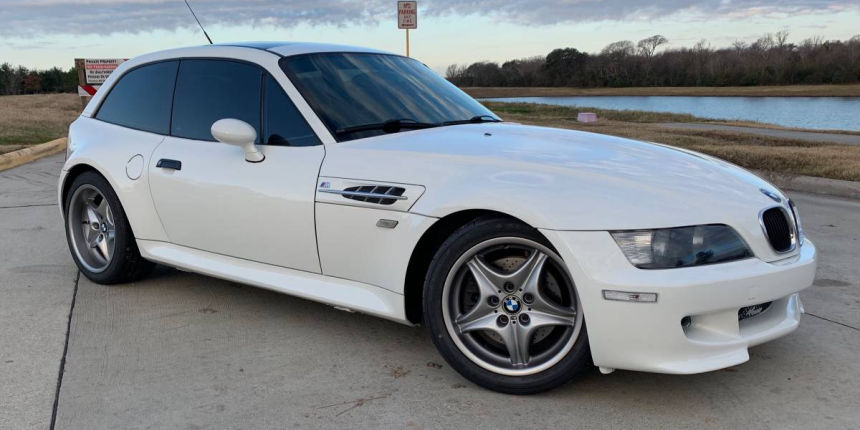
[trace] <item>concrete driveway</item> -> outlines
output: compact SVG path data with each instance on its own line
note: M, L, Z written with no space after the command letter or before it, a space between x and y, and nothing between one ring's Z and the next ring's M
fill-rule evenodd
M435 351L424 328L412 328L366 316L341 312L323 305L225 281L163 268L140 283L108 287L93 284L77 273L66 246L54 193L57 173L63 160L60 154L0 174L0 429L203 428L689 428L755 428L760 429L859 428L860 416L860 202L797 194L806 230L819 247L821 260L816 285L801 294L808 313L795 334L752 349L750 362L728 369L695 376L673 376L620 371L604 376L595 371L553 392L527 397L508 396L479 389L456 374Z

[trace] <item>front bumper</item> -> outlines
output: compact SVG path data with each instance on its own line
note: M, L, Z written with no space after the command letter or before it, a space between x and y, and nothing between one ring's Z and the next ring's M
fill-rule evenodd
M704 372L732 366L749 360L748 348L790 333L797 327L803 310L797 293L813 283L816 267L816 250L811 241L805 240L797 255L771 263L754 258L728 263L678 269L644 270L631 266L608 232L581 232L542 230L568 265L582 303L594 364L606 368L684 374ZM610 301L603 298L602 290L614 290L658 294L656 303ZM739 321L738 309L769 302L771 306L763 313ZM689 327L682 327L681 319L691 316Z

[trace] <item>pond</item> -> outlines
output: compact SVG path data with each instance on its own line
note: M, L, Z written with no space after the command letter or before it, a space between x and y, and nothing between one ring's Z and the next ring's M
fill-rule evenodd
M787 127L826 130L841 130L860 131L860 97L710 97L688 96L578 96L576 97L524 97L483 99L488 101L509 102L523 102L619 110L633 110L690 114L695 116L704 118L762 122Z

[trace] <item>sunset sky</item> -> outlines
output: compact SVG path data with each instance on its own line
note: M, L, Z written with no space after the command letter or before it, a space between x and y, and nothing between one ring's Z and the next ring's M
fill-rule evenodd
M763 34L786 30L790 32L789 41L797 43L810 36L844 40L860 33L860 0L724 0L720 1L688 0L649 1L645 0L427 0L419 1L419 28L411 33L413 55L440 72L450 63L469 63L481 60L498 61L545 54L557 47L572 47L594 53L613 41L641 39L659 33L670 41L669 47L691 46L704 38L714 47L728 46L736 40L751 42ZM206 43L182 0L0 0L0 62L39 68L72 66L74 57L132 57L149 51ZM190 0L215 43L248 40L302 40L360 45L404 53L404 33L396 28L396 1L304 0Z

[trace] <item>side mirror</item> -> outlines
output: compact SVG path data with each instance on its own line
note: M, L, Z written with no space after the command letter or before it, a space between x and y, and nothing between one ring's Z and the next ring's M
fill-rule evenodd
M211 133L214 138L220 142L243 147L246 161L256 163L263 161L266 157L258 149L255 144L257 136L256 130L249 124L243 121L236 119L229 118L216 121L211 127Z

